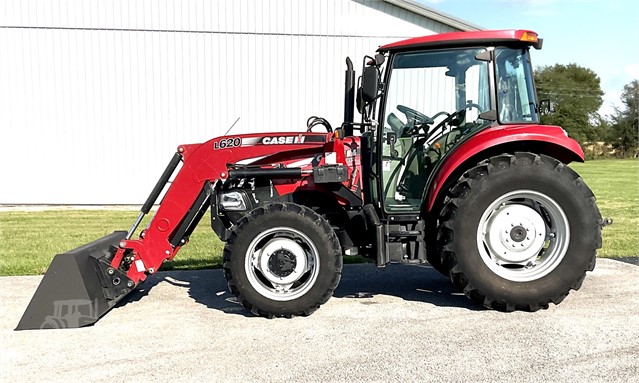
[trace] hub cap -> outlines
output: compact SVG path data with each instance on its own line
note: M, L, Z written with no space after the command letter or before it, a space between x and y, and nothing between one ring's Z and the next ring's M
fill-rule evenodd
M272 300L283 301L293 300L303 295L311 289L317 278L319 271L319 258L317 249L310 239L303 233L295 229L286 227L275 227L267 230L259 234L250 244L246 255L245 269L248 280L254 289L262 295Z
M563 209L552 199L544 194L530 190L518 190L503 195L490 204L481 217L478 227L477 238L478 249L484 263L499 276L512 281L523 282L539 279L552 271L561 261L566 254L570 237L569 224Z
M286 277L293 273L295 269L297 263L295 255L289 251L284 249L279 249L281 250L277 250L270 255L268 262L268 269L276 275L282 278Z

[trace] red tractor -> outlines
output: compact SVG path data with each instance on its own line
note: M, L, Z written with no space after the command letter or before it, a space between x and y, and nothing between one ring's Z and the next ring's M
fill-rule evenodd
M517 30L448 33L410 39L380 47L374 57L365 57L361 76L356 87L352 62L347 58L344 122L335 130L323 118L311 117L306 132L291 132L227 135L204 143L180 145L128 232L119 231L55 258L16 329L40 329L56 301L75 299L95 303L95 321L185 247L196 225L210 208L212 229L225 244L224 273L230 289L247 310L264 317L287 317L310 314L331 297L340 280L344 254L371 257L379 268L392 263L429 263L474 301L486 307L504 311L520 310L533 311L560 303L572 289L579 289L587 271L594 268L603 222L592 192L567 163L585 160L581 148L561 127L539 125L539 115L552 109L548 100L537 101L530 58L530 47L541 48L542 42L534 32ZM147 228L135 240L132 236L174 173L175 177ZM362 116L361 122L353 122L355 103ZM311 131L318 126L327 132Z

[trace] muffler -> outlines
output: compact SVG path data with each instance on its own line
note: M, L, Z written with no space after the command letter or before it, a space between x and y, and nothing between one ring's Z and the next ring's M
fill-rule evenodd
M136 287L135 283L120 270L111 267L110 262L117 250L118 243L127 235L127 231L116 231L109 235L65 253L55 256L15 330L58 328L77 328L92 325Z

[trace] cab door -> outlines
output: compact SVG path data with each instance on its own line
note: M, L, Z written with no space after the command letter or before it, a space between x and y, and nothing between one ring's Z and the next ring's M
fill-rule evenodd
M380 163L378 167L380 175L379 187L384 212L389 215L407 213L420 213L425 187L430 175L444 155L457 144L470 126L481 126L476 124L482 112L490 110L489 67L488 62L478 59L478 55L487 50L483 47L395 53L391 58L385 86L385 97L379 114L381 119L378 134Z

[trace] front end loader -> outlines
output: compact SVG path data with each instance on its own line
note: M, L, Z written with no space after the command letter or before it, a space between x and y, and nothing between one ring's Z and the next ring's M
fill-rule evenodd
M357 87L352 62L347 58L344 121L335 131L326 119L310 118L306 131L220 136L202 144L180 145L128 231L120 231L55 257L16 329L69 328L93 324L178 252L208 210L214 232L224 243L224 273L231 291L247 310L264 317L308 316L331 297L341 278L343 254L370 257L379 268L395 263L429 263L472 300L485 307L503 311L535 311L561 302L571 290L579 289L587 271L593 270L604 224L590 189L566 164L584 160L583 151L560 127L540 125L539 119L550 107L550 100L537 100L530 61L530 48L541 49L542 42L534 32L523 30L457 32L410 39L380 47L373 57L365 57ZM172 176L175 176L147 227L132 237ZM355 105L362 116L361 123L353 120ZM327 132L313 132L319 125Z
M293 188L304 175L303 168L241 166L229 169L227 164L248 158L270 156L282 156L282 145L288 150L287 154L294 158L298 152L304 155L323 152L327 137L325 133L273 133L216 138L204 144L180 146L142 207L138 217L128 232L118 231L66 253L56 255L17 327L18 330L41 328L45 323L45 318L50 315L56 302L70 300L84 300L93 304L95 322L150 275L155 273L165 260L171 260L183 245L187 243L190 235L208 209L217 210L219 205L219 192L224 182L228 183L251 176L279 178L283 180L294 179ZM182 164L148 227L141 232L139 239L131 239L145 215L149 213L165 186L180 164ZM211 225L222 239L228 238L229 232L224 225L225 218L214 212ZM336 167L327 166L329 174ZM312 174L311 166L305 172Z

